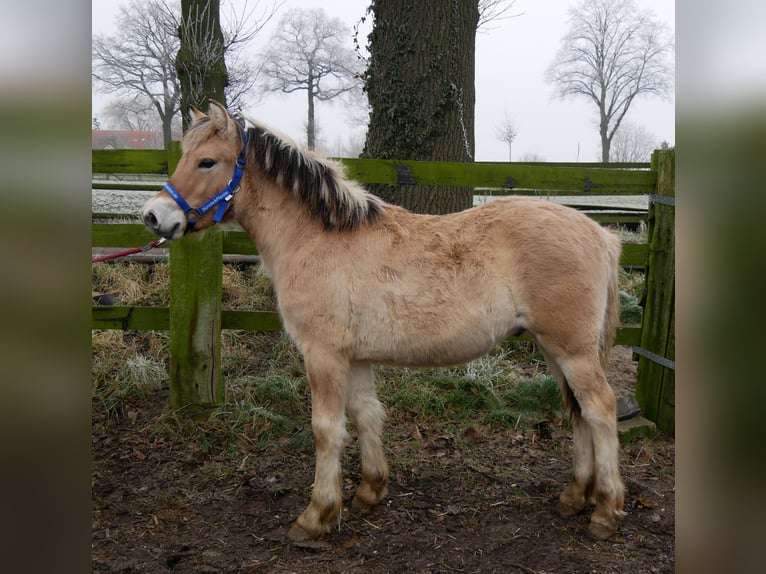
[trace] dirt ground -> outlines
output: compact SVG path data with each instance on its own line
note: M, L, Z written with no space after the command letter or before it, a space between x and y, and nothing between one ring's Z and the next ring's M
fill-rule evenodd
M140 411L129 416L108 416L94 407L92 493L93 511L92 566L94 571L208 573L239 572L298 573L556 573L662 573L674 571L674 442L666 436L622 446L621 470L626 487L626 517L619 533L610 541L594 541L587 536L588 513L566 520L554 515L554 500L567 482L571 467L571 437L566 427L545 421L530 430L508 429L498 433L471 428L446 436L390 413L385 437L392 472L387 500L366 516L344 509L336 528L322 541L296 546L285 537L287 528L308 503L313 475L313 449L295 450L279 443L257 446L236 461L216 443L204 445L155 432L154 423L168 405L167 391L159 391ZM631 392L636 370L628 349L616 348L609 377L618 394ZM349 504L359 478L358 451L353 443L344 458L344 489Z

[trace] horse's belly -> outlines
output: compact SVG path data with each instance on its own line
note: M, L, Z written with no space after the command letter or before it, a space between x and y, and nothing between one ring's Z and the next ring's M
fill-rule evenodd
M497 344L518 328L505 318L485 316L479 320L458 321L448 318L434 318L421 322L400 322L394 325L389 324L387 329L382 325L372 327L359 335L355 359L377 363L407 366L444 366L465 363L486 354Z

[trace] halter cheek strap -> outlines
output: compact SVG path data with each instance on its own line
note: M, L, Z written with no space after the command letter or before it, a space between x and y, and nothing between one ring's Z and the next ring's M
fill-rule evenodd
M214 223L220 222L224 215L234 194L238 191L246 163L245 159L246 147L248 139L248 133L243 131L243 143L242 150L237 159L233 175L226 187L219 192L202 205L196 208L192 208L169 181L164 184L163 188L178 205L187 217L187 224L186 233L191 231L199 218L203 216L212 209L217 206L213 219ZM190 217L190 214L196 214L197 218Z

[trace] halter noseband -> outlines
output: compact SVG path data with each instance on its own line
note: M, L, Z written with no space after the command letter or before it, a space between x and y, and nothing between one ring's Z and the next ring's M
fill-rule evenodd
M225 188L220 191L201 206L196 208L191 207L170 182L164 184L163 188L184 212L187 217L187 225L185 233L191 232L198 219L191 219L188 214L196 214L197 218L204 216L207 212L218 206L213 218L214 224L221 221L229 205L229 202L238 190L246 163L245 156L248 139L247 131L243 131L243 144L242 149L236 161L234 172L231 179Z

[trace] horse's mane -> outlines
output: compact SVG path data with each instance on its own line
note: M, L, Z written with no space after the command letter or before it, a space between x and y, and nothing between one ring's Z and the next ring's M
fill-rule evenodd
M352 230L360 225L374 222L384 209L384 201L368 192L357 183L346 179L343 165L303 148L286 137L238 114L233 118L242 135L246 128L248 139L246 154L246 165L256 167L266 178L285 189L306 205L311 214L320 219L327 230ZM208 118L195 123L184 135L183 148L192 149L211 136L216 128Z
M309 208L310 213L321 220L326 229L351 230L362 224L371 223L377 219L383 208L383 201L368 192L355 182L346 179L343 165L302 148L285 137L248 119L248 139L246 160L248 165L255 165L267 178L291 193Z

